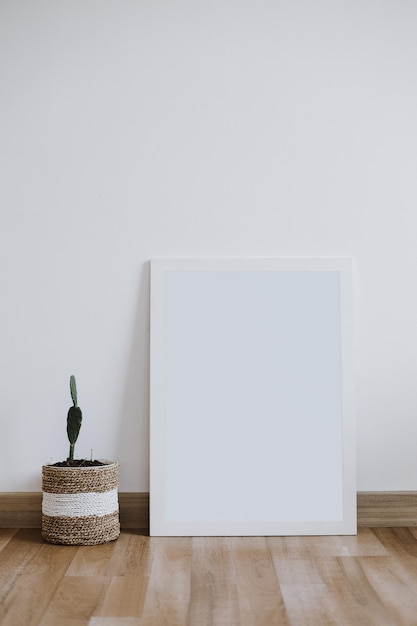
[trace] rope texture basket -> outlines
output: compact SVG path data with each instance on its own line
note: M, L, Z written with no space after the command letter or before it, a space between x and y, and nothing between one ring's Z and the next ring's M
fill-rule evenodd
M42 507L42 537L49 543L71 545L95 545L105 543L116 539L120 533L118 494L118 463L110 463L105 465L93 467L58 467L45 465L42 469L42 488L43 492Z

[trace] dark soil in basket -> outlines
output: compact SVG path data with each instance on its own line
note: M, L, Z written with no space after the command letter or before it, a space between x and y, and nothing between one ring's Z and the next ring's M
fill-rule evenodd
M97 460L75 459L69 462L69 460L58 462L51 464L52 467L94 467L106 465L107 464Z

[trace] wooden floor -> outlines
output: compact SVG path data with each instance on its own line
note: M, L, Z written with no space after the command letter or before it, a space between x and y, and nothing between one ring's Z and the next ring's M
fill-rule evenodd
M116 542L94 547L53 546L42 541L39 529L0 529L0 626L211 626L336 625L372 626L417 625L417 530L413 528L360 528L357 536L344 537L166 538L151 538L137 531L124 531Z

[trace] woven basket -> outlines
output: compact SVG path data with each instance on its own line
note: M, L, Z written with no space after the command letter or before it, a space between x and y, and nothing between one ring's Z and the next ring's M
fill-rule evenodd
M50 465L42 466L42 488L43 492L42 509L42 537L50 543L72 545L93 545L105 543L116 539L120 533L118 494L118 463L109 463L105 465L92 467L57 467Z

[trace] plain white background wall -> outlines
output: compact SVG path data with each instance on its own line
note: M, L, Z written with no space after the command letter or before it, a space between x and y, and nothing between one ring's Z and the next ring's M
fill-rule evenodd
M355 341L357 388L358 482L359 490L417 490L417 246L416 178L417 164L417 4L404 0L176 0L2 0L0 7L0 282L1 304L0 345L0 491L39 491L41 464L67 456L66 414L70 404L69 375L76 374L84 421L75 454L111 458L121 461L121 491L148 490L149 259L153 257L353 257L355 261Z

